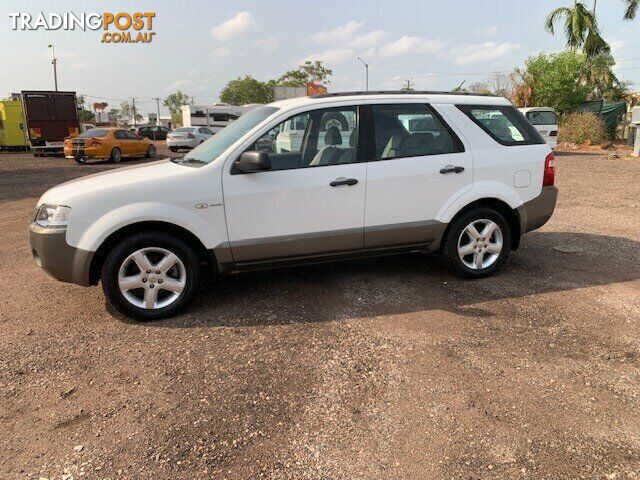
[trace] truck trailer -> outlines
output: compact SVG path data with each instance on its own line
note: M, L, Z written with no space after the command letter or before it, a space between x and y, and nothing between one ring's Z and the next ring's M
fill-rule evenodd
M64 141L66 137L79 135L80 127L78 118L75 92L45 91L21 91L23 106L27 141L35 156L40 156L50 153L62 153Z

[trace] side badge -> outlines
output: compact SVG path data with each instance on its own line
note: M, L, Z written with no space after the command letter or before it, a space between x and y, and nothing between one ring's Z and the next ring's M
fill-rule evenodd
M196 210L197 209L205 209L209 207L212 207L221 206L224 204L220 203L211 204L205 203L199 203L195 205Z

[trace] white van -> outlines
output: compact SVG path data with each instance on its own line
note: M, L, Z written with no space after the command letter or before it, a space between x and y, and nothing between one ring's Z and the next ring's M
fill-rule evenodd
M406 252L439 252L455 275L477 279L495 273L506 261L510 250L518 248L522 234L540 227L551 217L556 201L553 152L529 122L505 98L433 92L357 92L288 99L253 109L184 156L85 177L52 188L40 198L30 229L31 250L37 264L57 279L88 286L101 282L108 303L123 314L137 319L156 319L174 315L188 305L205 268L218 274L289 265ZM275 140L286 124L304 127L301 140L274 149Z
M551 148L555 148L557 144L558 128L556 116L554 109L549 107L529 107L519 109L536 129Z

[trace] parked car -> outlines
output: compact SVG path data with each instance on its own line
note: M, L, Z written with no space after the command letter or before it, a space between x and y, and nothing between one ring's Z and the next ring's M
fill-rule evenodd
M156 148L150 140L141 138L133 132L118 128L106 127L101 127L86 131L74 138L67 138L64 142L64 153L67 158L73 159L80 164L84 164L90 159L108 159L112 162L120 162L125 157L142 156L152 158L156 156Z
M175 152L182 148L192 149L203 143L214 135L213 131L206 127L180 127L167 135L167 145L171 151Z
M101 281L108 303L124 315L139 319L156 319L177 314L190 302L205 267L223 273L303 263L415 251L440 253L455 276L478 279L495 273L519 245L521 235L546 223L555 208L554 154L531 124L505 98L457 94L372 92L322 95L280 101L251 110L203 144L182 157L75 180L50 189L37 202L37 213L30 227L31 249L38 265L59 280L89 286ZM282 126L293 119L305 119L305 141L285 152L267 151ZM347 140L335 124L321 131L327 120L354 117Z
M519 109L539 133L551 148L555 148L557 144L558 128L556 116L554 109L549 107L529 107Z
M141 137L148 138L151 140L166 140L167 136L170 131L170 129L164 126L150 125L145 126L141 126L136 129L136 134Z

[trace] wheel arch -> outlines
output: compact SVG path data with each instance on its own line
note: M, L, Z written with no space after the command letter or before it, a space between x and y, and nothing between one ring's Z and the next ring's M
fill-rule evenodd
M159 221L142 221L126 225L111 233L100 245L93 256L89 269L89 281L91 285L97 285L100 278L103 265L106 258L110 251L123 239L136 233L147 232L153 231L172 235L194 248L194 252L201 265L209 266L213 272L217 267L217 263L214 252L207 249L199 238L194 234L188 230L178 225L169 222Z
M513 209L503 200L493 197L485 197L473 201L469 203L456 212L448 223L441 238L445 238L454 221L462 215L476 208L482 207L486 207L494 209L503 215L509 227L511 234L511 250L517 250L519 246L522 233L520 219L517 209Z

